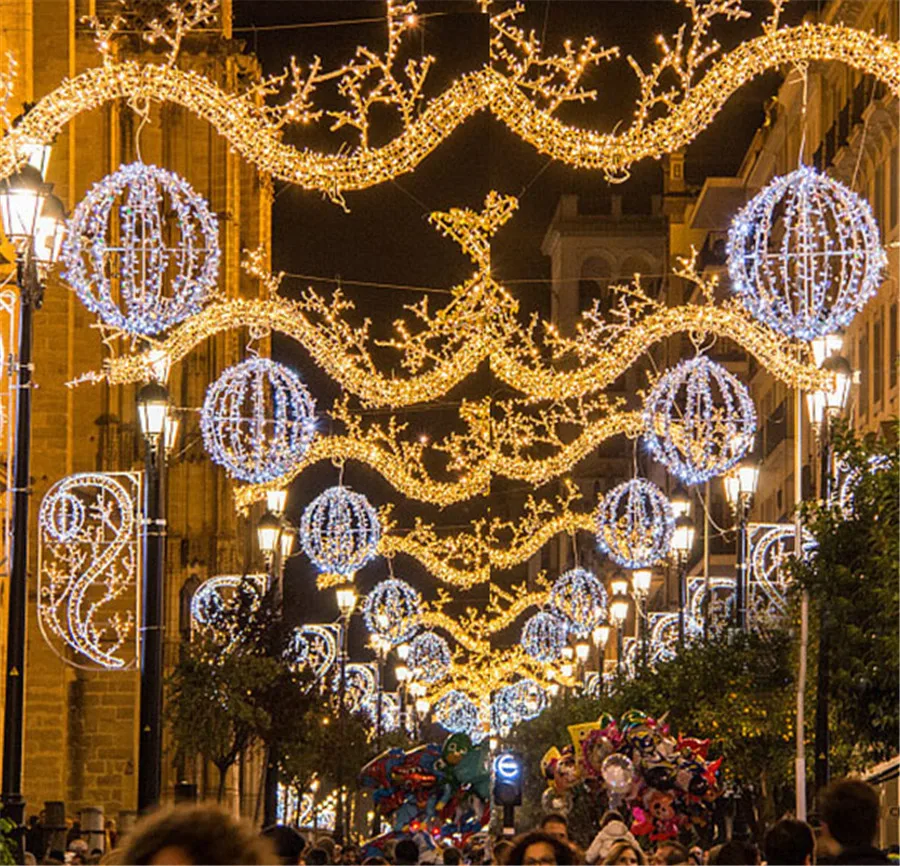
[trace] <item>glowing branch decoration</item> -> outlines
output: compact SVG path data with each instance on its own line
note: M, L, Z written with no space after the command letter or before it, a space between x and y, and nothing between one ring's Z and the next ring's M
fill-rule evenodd
M254 356L225 370L208 389L201 413L201 427L204 444L213 461L223 466L238 480L261 483L280 479L299 465L307 451L315 433L314 401L297 374L282 364L260 356Z
M618 486L605 495L597 510L597 546L616 563L626 568L646 568L654 565L667 557L674 527L674 518L670 504L664 493L656 485L644 479L634 479Z
M753 315L779 332L808 341L845 328L879 288L887 259L870 205L844 185L810 167L804 167L773 181L736 216L729 231L728 256L732 287Z
M139 647L136 624L139 608L138 578L141 560L139 500L140 496L140 476L130 473L78 473L56 483L43 498L39 514L38 579L38 624L48 645L67 664L88 670L130 670L138 665Z
M169 171L138 162L127 165L95 184L76 208L68 225L61 256L67 269L65 275L82 302L107 325L132 335L155 336L197 313L212 294L219 273L218 223L203 199L195 193L186 180ZM111 222L114 212L120 216L116 240Z
M692 359L683 361L663 374L656 383L646 401L644 411L644 434L646 443L652 455L685 484L694 485L722 474L736 464L750 450L756 430L756 413L747 387L724 368L702 354Z

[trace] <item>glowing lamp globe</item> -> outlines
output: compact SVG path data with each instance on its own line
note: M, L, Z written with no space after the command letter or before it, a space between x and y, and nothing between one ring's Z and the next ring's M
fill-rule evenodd
M809 341L846 327L878 289L887 260L880 239L878 227L869 204L843 184L806 165L769 183L734 219L728 235L727 252L732 288L755 318L790 337Z
M236 479L250 483L263 483L281 478L302 461L315 434L315 404L309 392L297 374L284 365L267 358L255 356L226 369L208 389L201 412L201 429L204 445L213 461L223 466Z
M303 512L300 525L300 541L302 549L322 574L336 576L338 582L350 577L376 556L381 534L381 527L376 511L365 496L344 486L336 486L325 491L310 503Z
M701 354L669 369L657 380L646 401L643 412L644 440L653 457L665 466L674 476L687 485L696 485L726 472L743 458L752 446L756 428L756 414L750 394L745 385L721 365Z
M599 549L607 554L616 563L627 568L646 568L666 558L670 543L674 520L670 503L661 489L647 480L636 478L617 486L602 498L595 515L596 537Z
M199 312L212 295L217 280L220 255L217 218L184 178L158 167L138 162L126 165L93 186L73 212L60 255L67 269L64 276L87 309L98 315L105 324L134 335L155 336Z

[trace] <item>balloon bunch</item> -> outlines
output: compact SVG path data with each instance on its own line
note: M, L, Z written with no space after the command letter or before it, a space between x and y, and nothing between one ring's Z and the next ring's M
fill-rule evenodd
M572 805L572 794L580 787L612 808L629 807L632 817L631 832L655 842L676 837L691 825L705 825L709 820L712 802L721 794L717 777L722 760L707 761L708 740L672 736L664 717L656 720L637 710L629 710L618 722L605 713L595 722L568 726L572 745L559 749L554 746L544 756L541 767L548 784L541 801L546 810L567 812Z
M460 843L483 828L490 820L490 779L487 742L474 746L466 733L454 733L447 737L442 746L426 744L407 751L397 748L388 749L360 770L360 785L373 790L375 809L392 823L392 830L367 843L373 849L381 849L388 840L424 832L434 839L453 838Z

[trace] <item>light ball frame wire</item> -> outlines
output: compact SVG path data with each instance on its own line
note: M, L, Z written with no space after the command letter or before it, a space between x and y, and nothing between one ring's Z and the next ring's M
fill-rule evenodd
M668 554L674 529L674 516L669 500L659 487L646 479L634 478L610 490L601 500L595 513L596 539L599 549L617 564L629 569L648 568L665 559Z
M742 382L721 365L700 354L691 359L684 360L660 376L647 398L643 411L644 441L653 457L665 466L670 473L687 485L696 485L724 473L738 463L750 451L756 432L756 412L748 389Z
M370 633L377 635L395 646L405 642L411 638L418 627L421 614L421 596L408 582L394 578L390 578L377 583L366 596L363 607L363 619L366 627Z
M224 370L217 380L209 386L201 411L200 423L204 446L214 462L224 467L236 479L250 483L263 483L276 480L301 463L316 433L315 402L306 386L295 372L279 362L259 356L253 356Z
M376 556L381 536L381 525L376 511L364 494L358 493L343 485L338 485L324 491L305 508L301 516L299 539L303 551L322 574L339 579L351 579L354 574Z
M558 612L568 623L569 631L577 637L585 639L590 635L594 628L606 622L608 613L608 595L602 582L591 571L577 567L567 571L556 580L551 588L549 602L551 609Z
M736 215L729 230L726 250L732 289L755 318L789 337L808 340L844 329L879 288L887 261L870 203L843 184L807 165L773 180Z
M60 257L66 268L64 275L86 308L110 326L134 335L155 336L198 313L212 296L218 276L220 257L217 220L206 202L180 175L155 166L137 162L123 166L94 185L77 205L69 221ZM117 210L120 215L118 241L111 240L111 220L116 201L125 196ZM166 234L178 231L178 242L166 244Z

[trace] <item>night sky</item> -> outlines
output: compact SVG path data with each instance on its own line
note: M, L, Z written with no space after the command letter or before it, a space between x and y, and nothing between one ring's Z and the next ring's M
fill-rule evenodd
M550 264L539 248L561 193L572 192L598 199L621 193L625 212L649 212L650 195L663 191L660 164L650 160L633 168L630 181L612 187L598 174L551 163L485 112L458 129L412 173L371 189L346 195L349 214L320 196L277 181L273 223L273 269L323 279L286 279L282 290L288 297L311 285L328 295L338 279L449 288L471 276L472 264L452 240L444 238L424 220L430 211L463 206L479 209L491 189L520 197L520 210L498 233L492 254L493 273L515 293L523 309L549 315ZM577 44L590 33L604 46L620 45L623 58L602 64L587 80L599 92L595 102L565 106L558 114L564 121L605 131L629 124L638 85L623 55L631 53L646 67L656 57L655 34L674 32L686 18L684 7L658 0L534 0L518 24L544 35L545 50L556 52L568 36ZM327 70L350 58L359 43L381 51L386 43L385 22L279 29L264 28L383 16L385 3L350 0L234 0L236 36L258 55L266 73L279 72L294 54L302 64L318 54ZM414 56L423 50L437 57L425 87L426 98L440 93L455 76L483 65L488 56L488 23L475 2L425 2L418 5L425 17L407 44ZM699 185L705 176L733 174L763 117L763 106L782 78L772 72L735 93L713 124L686 151L687 180ZM331 595L309 592L314 577L304 555L289 562L286 595L288 609L305 622L331 619L336 613ZM422 293L353 287L343 284L363 315L373 318L375 335L386 335L404 305L418 301ZM338 391L294 343L275 338L273 354L300 371L325 410ZM322 464L304 473L291 490L288 512L296 522L305 504L326 487L337 483L336 468ZM752 19L720 24L714 33L726 49L758 33L771 3L745 0ZM375 474L353 463L346 468L344 482L367 493L376 505L403 498ZM335 152L343 141L355 144L353 136L327 132L326 125L287 131L287 140L300 147ZM484 500L446 512L417 504L399 515L407 521L414 514L460 528L486 508ZM402 413L414 432L433 432L450 419L437 411ZM435 585L414 563L398 559L396 574L424 587ZM398 131L392 115L386 111L376 124L373 144L382 143ZM363 591L387 574L384 563L369 566L357 581ZM785 12L784 23L793 23L819 3L794 1ZM453 398L482 396L490 379L478 376ZM334 107L334 92L323 88L317 106ZM435 295L431 307L440 306L446 297Z

